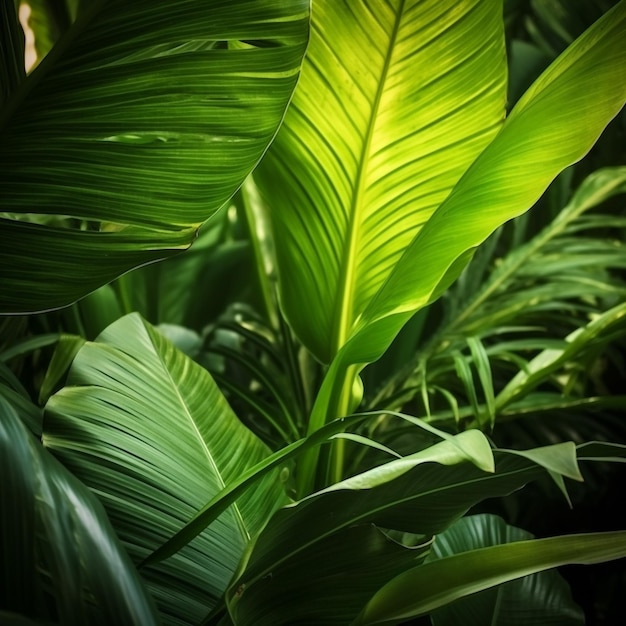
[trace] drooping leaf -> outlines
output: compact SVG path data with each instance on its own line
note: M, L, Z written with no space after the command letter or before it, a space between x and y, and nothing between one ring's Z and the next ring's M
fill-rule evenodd
M352 626L361 626L379 624L396 624L400 621L428 613L452 601L512 580L566 564L591 564L626 557L626 530L613 532L581 534L523 541L473 550L431 562L403 573L380 590L369 602Z
M479 441L485 437L477 431L468 431L459 436L435 445L418 454L385 464L371 471L353 477L280 510L274 515L255 543L244 566L227 592L227 602L231 616L236 624L289 623L281 608L284 597L281 586L272 584L275 580L289 580L289 589L306 588L306 596L299 599L311 611L326 610L328 603L350 601L327 592L324 582L317 588L315 580L325 580L333 570L327 560L314 559L319 545L333 554L345 563L360 548L348 540L348 529L357 530L374 525L427 538L442 531L474 505L486 498L504 495L545 474L545 468L554 454L569 453L568 473L573 473L576 463L574 448L559 445L534 451L537 462L505 451L495 451L495 472L486 472L468 461L468 453L478 455L474 462L484 463L487 459ZM304 572L295 565L303 560L310 564ZM590 458L596 453L607 454L608 450L591 450ZM344 577L351 578L351 570L344 570ZM357 568L362 568L362 561L355 561ZM282 572L289 572L289 576L283 579Z
M308 31L308 0L275 3L265 0L237 0L235 4L201 0L141 0L130 3L117 1L88 3L43 61L21 85L0 113L0 187L3 191L0 224L0 273L3 283L0 310L6 312L46 310L68 304L133 267L166 257L191 245L198 226L226 202L257 163L276 132L297 79Z
M494 626L520 626L530 624L538 624L556 626L581 626L585 623L583 611L574 603L567 582L555 571L551 570L509 582L451 603L433 612L430 617L434 626L483 626L487 624ZM477 515L461 519L437 537L427 558L430 561L484 547L532 539L532 535L524 530L508 525L501 518L491 515Z
M57 461L26 428L20 415L22 403L14 404L10 395L0 393L0 538L3 565L0 569L0 614L2 623L27 624L26 616L38 620L46 620L57 616L61 623L67 626L125 624L146 626L158 623L151 601L135 568L118 539L100 503L94 495ZM5 621L3 611L22 614L23 620L11 615Z
M282 306L300 339L322 361L328 362L351 334L355 324L403 252L480 151L491 140L503 120L506 94L506 69L500 1L411 0L382 3L319 0L313 10L311 39L299 85L278 136L254 177L273 220Z
M93 343L87 342L76 356L65 387L47 402L43 444L100 496L113 524L135 562L141 561L175 533L211 498L268 455L270 451L238 421L208 373L175 348L135 313L116 321ZM283 490L274 472L258 482L255 489L242 495L215 523L170 560L142 570L166 623L198 623L222 594L248 542L258 533L273 510L283 502Z

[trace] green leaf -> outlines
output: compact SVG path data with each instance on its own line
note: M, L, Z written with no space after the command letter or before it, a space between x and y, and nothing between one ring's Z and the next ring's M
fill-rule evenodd
M489 471L493 470L491 453L484 448L485 440L479 432L465 437L465 442L459 446L459 441L452 436L431 426L422 420L407 415L389 412L384 413L376 412L359 413L333 421L308 436L290 444L268 456L256 465L250 468L208 502L198 514L163 545L146 559L144 563L149 563L167 558L185 545L211 523L232 503L269 471L284 464L289 460L304 452L329 441L337 434L369 418L398 417L448 442L463 459L472 460ZM423 463L425 457L421 456L418 460L413 460L413 464ZM441 451L434 453L440 455Z
M385 586L370 600L357 620L353 622L354 626L381 624L395 624L399 621L428 613L457 599L512 580L566 564L593 564L626 556L626 530L603 533L591 533L517 542L473 550L431 562L403 573Z
M362 525L354 528L345 528L317 542L314 550L303 551L296 559L289 559L261 579L239 583L227 603L233 623L238 626L287 626L293 624L311 624L329 626L344 626L352 621L363 605L379 587L401 572L422 562L432 542L426 541L415 547L404 546L373 525Z
M173 254L191 245L198 227L229 199L261 157L279 126L298 77L308 31L308 0L281 2L238 0L228 4L198 0L143 0L136 2L96 2L86 5L78 18L0 112L0 186L3 198L0 225L0 272L3 288L0 310L10 312L46 310L67 305L129 269Z
M22 404L14 404L9 396L0 392L0 474L2 478L0 489L0 543L3 564L0 568L0 604L2 611L19 612L25 617L21 620L13 615L5 621L5 613L0 613L2 623L26 623L25 616L40 620L57 614L61 623L67 626L125 624L149 625L158 623L150 599L136 570L118 539L99 501L28 432L21 419Z
M254 177L272 216L280 282L281 304L300 339L321 360L328 363L352 333L352 329L407 247L473 160L496 133L503 119L506 96L506 66L500 1L411 0L382 3L357 3L346 0L320 0L314 4L311 39L299 85L277 138Z
M388 463L319 492L276 512L256 541L226 596L230 614L236 624L288 623L281 609L285 600L284 587L272 581L284 581L292 589L301 589L299 600L313 615L350 600L339 588L330 594L324 583L317 588L316 580L325 581L333 570L333 561L317 558L318 548L336 555L343 563L354 557L353 569L345 568L342 580L348 581L363 568L363 561L351 554L360 550L359 546L349 540L350 533L374 526L418 535L423 541L445 529L475 504L487 498L505 495L546 473L542 467L530 459L504 451L494 451L495 472L486 472L468 461L467 452L481 447L476 445L483 435L477 431L468 432L435 445L418 454ZM535 453L535 458L543 465L547 465L554 450L549 447ZM573 446L570 463L576 464ZM301 562L307 562L306 569L296 567ZM595 450L607 455L608 450Z
M567 582L555 571L547 571L503 584L453 602L433 612L430 617L434 626L453 626L458 623L467 626L520 626L530 624L537 624L557 626L581 626L585 623L583 611L574 603ZM500 518L492 515L478 515L461 519L437 537L426 561L432 561L468 551L490 546L532 539L532 535L524 530L508 525Z
M86 343L75 358L66 387L52 397L45 408L44 445L99 495L117 531L135 562L141 561L180 529L212 497L270 454L268 449L238 421L208 373L175 348L136 313L122 318L104 331L95 343ZM257 483L255 490L243 494L213 525L168 561L142 570L165 620L178 619L177 623L197 624L222 594L248 542L259 532L274 509L284 501L283 491L274 472Z
M27 392L19 381L4 363L0 362L0 397L2 397L12 406L23 421L24 425L37 437L41 437L43 413L41 409L33 404L30 399Z
M519 101L498 134L474 162L449 195L411 242L354 327L341 359L343 363L366 363L378 358L409 317L440 294L440 287L458 276L468 259L467 255L505 221L521 214L533 204L559 172L585 155L606 125L619 111L626 100L626 41L623 36L626 19L626 3L620 2L596 23L547 69Z
M587 325L576 330L567 337L565 347L558 349L545 349L529 362L525 370L519 372L496 397L496 408L500 410L527 394L547 379L565 363L579 358L594 347L608 342L616 330L622 328L626 319L626 303L622 303L608 310L591 321Z

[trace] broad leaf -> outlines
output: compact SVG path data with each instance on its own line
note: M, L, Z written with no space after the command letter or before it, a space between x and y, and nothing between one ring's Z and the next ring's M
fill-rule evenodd
M404 250L477 155L493 137L503 120L506 95L506 68L500 0L473 0L461 3L454 0L400 1L367 3L344 0L316 0L311 36L300 83L277 138L255 176L273 221L282 305L298 336L320 360L328 362L349 337L354 326Z
M591 564L626 557L626 530L613 532L582 534L523 541L473 550L431 562L403 573L380 590L367 605L353 626L361 626L379 624L396 624L404 620L427 613L457 599L524 576L567 564Z
M620 110L626 100L626 40L623 36L626 20L626 2L621 2L596 23L547 69L519 101L495 138L470 167L451 193L414 238L355 326L341 359L345 363L366 363L379 357L406 321L419 309L436 299L459 274L471 256L473 249L480 244L502 223L524 212L535 202L558 173L584 156L606 125Z
M0 186L2 193L0 228L0 272L3 288L0 310L10 312L45 310L68 304L133 267L162 258L191 245L198 226L224 204L256 164L276 132L297 79L308 31L308 1L237 0L233 3L202 0L142 0L132 3L116 1L89 3L34 72L22 82L0 114Z
M37 619L58 618L62 624L70 626L124 624L149 625L158 623L151 601L136 570L118 539L99 501L38 442L23 424L23 402L15 404L0 385L0 530L2 565L0 569L0 621L4 624L26 624L33 623L5 611Z
M423 421L408 415L389 413L372 412L355 414L329 423L309 436L292 443L277 451L249 469L213 498L198 514L164 545L146 559L146 562L158 561L170 556L196 536L209 525L231 504L243 493L262 478L266 473L283 464L288 460L331 440L345 429L356 425L369 418L399 417L435 436L448 441L448 446L404 460L402 464L390 465L362 477L372 486L375 475L378 481L389 480L392 474L405 472L418 464L434 458L427 455L434 454L438 462L444 462L443 454L447 451L453 460L460 458L470 460L487 471L493 470L493 460L485 438L478 431L457 438L435 428ZM341 483L333 488L350 487L350 480Z
M551 570L509 582L451 603L433 612L430 617L434 626L483 626L487 624L494 626L520 626L530 624L538 624L556 626L582 626L585 622L583 612L573 601L569 587L563 578L555 571ZM502 519L492 515L479 515L461 519L443 533L437 536L427 560L432 561L463 552L490 546L532 539L532 535L524 530L508 525Z
M289 558L258 580L246 578L235 590L228 606L233 624L239 626L289 626L293 624L305 624L331 626L344 626L350 623L375 591L398 574L422 562L428 551L431 542L427 539L416 546L406 547L372 524L340 529L335 533L316 541L315 548L302 551L297 558Z
M80 350L69 373L68 385L47 402L43 444L100 496L116 529L135 562L141 561L176 532L211 498L268 455L270 451L238 421L208 373L171 345L166 339L134 313L113 324L93 343L86 343ZM197 624L222 594L248 542L258 533L273 510L283 502L283 490L272 472L220 516L215 523L170 560L142 570L166 622Z
M317 588L315 580L325 581L333 570L331 562L314 558L320 548L347 563L360 548L349 539L348 528L357 533L374 525L427 538L444 530L473 505L487 498L504 495L545 474L545 469L554 455L569 456L568 473L575 474L576 462L574 447L561 444L533 451L540 465L524 457L504 451L495 451L495 473L487 472L467 461L469 453L475 461L488 466L491 452L483 450L478 431L468 432L398 461L393 461L306 498L277 512L256 541L243 568L227 593L229 611L236 624L272 623L289 623L281 608L284 597L282 586L273 583L277 580L288 580L289 587L306 589L306 598L299 598L312 612L321 611L332 601L336 605L348 600L338 588L334 594L329 594L324 582ZM363 562L355 559L354 570L346 569L343 577L358 576ZM310 563L305 570L295 565L302 561ZM603 454L609 451L602 448L589 452Z

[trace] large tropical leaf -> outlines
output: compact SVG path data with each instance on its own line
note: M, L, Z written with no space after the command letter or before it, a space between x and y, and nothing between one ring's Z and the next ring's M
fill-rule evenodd
M77 354L68 378L68 385L49 400L46 409L44 445L98 494L123 542L136 562L141 561L169 538L212 497L269 454L269 450L237 420L208 373L175 348L135 313L111 325L94 343L86 343ZM248 542L258 533L273 510L283 502L282 488L272 472L221 515L211 527L168 561L142 570L166 623L197 624L222 594Z
M453 0L370 2L318 0L313 15L311 39L300 82L277 139L254 177L270 210L274 229L282 305L297 334L319 359L328 362L349 337L356 322L405 249L476 156L493 137L503 120L506 95L506 68L500 0L457 2Z
M15 395L0 384L0 535L2 562L0 569L0 621L4 624L28 624L27 618L57 620L68 626L117 624L146 626L158 623L156 612L140 578L96 497L46 450L24 426L31 418L24 414L25 399L15 403ZM37 408L31 405L30 412L36 412Z
M342 602L349 602L350 610L355 608L348 594L341 595L341 589L328 594L326 580L336 575L331 562L314 558L319 549L346 564L359 547L350 541L346 528L357 532L364 527L376 526L417 535L419 545L424 549L423 540L444 530L473 505L487 498L504 495L545 474L546 470L557 476L579 478L574 444L560 444L522 453L494 451L495 472L483 471L488 467L490 455L477 431L467 431L463 436L442 442L417 454L381 466L314 494L276 513L258 538L243 568L227 592L227 605L235 624L289 624L289 611L283 612L284 589L306 589L306 598L300 596L301 610L318 616L317 623L323 623ZM585 452L585 458L623 457L626 453L622 447L599 444ZM344 568L343 577L349 581L362 567L360 560L354 569ZM295 566L302 560L308 564L305 572ZM344 619L348 611L341 610Z
M0 272L4 283L0 310L7 312L43 310L66 305L129 269L190 246L198 226L212 215L234 192L264 152L277 129L294 88L307 39L308 1L237 0L236 4L202 0L145 0L129 3L115 0L83 4L83 11L34 72L17 87L0 113L0 187L2 191L0 230Z
M353 330L342 357L345 363L362 363L374 360L384 351L402 326L417 310L436 299L459 274L471 256L472 250L505 221L526 211L538 198L555 176L566 167L584 156L608 122L618 113L626 100L626 40L623 36L626 20L626 3L621 2L596 23L547 69L518 102L497 136L479 156L435 213L414 238L393 270L372 299Z
M451 603L431 613L432 626L452 626L460 623L466 626L481 626L488 624L495 626L518 626L530 624L538 624L556 626L581 626L585 623L583 611L574 603L567 582L555 571L551 570L509 582ZM533 535L523 530L506 524L501 518L491 515L478 515L463 518L441 534L437 536L427 560L432 561L456 554L484 547L532 539Z

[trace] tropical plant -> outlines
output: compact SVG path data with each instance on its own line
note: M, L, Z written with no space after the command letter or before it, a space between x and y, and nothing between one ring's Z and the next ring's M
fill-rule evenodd
M153 0L146 2L33 0L28 4L40 63L27 77L15 1L2 4L0 271L4 314L0 330L0 427L2 574L0 616L6 624L394 624L428 615L433 623L582 623L583 617L554 566L595 563L626 556L626 530L536 538L492 515L464 516L473 506L547 477L569 498L567 480L582 481L581 467L626 459L626 444L593 441L592 429L576 428L575 442L544 435L496 447L501 427L525 414L623 406L623 397L605 395L593 371L624 322L623 245L610 236L624 227L622 216L591 213L592 208L626 189L625 168L606 168L587 178L554 221L527 235L523 222L492 233L536 203L553 179L585 155L626 100L626 1L612 7L561 54L520 98L508 116L505 28L501 0L314 1L312 15L304 0ZM178 253L197 239L191 250L159 264L129 270Z

